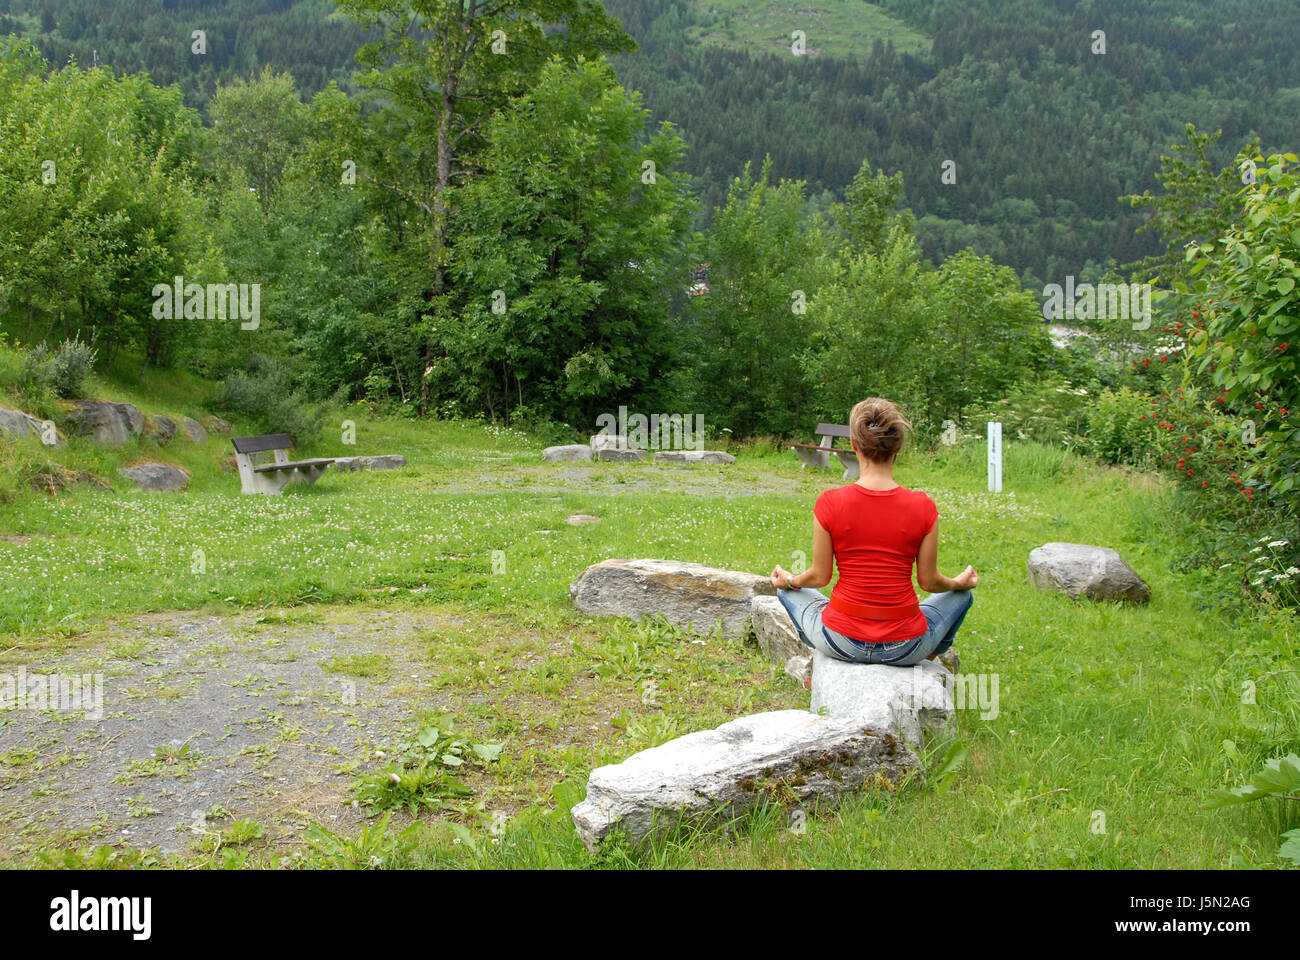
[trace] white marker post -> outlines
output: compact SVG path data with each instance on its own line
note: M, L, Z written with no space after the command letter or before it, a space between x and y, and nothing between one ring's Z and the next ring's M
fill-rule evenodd
M1002 489L1002 424L998 422L988 422L987 427L988 480L988 488L990 492L1000 493Z

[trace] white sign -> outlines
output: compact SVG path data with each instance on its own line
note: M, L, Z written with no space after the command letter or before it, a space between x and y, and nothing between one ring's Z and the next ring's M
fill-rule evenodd
M988 488L990 492L1000 493L1002 489L1002 424L998 422L988 422L987 427L988 475Z

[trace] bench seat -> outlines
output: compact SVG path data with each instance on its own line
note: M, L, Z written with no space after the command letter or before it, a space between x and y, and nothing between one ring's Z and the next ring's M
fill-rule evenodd
M253 472L257 473L272 472L305 468L318 467L327 468L336 461L330 458L317 458L306 460L267 464L253 467Z

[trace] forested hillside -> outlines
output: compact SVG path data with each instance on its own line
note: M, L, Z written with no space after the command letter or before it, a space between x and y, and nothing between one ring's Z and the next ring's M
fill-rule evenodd
M901 171L923 253L936 261L967 246L1014 267L1030 288L1073 275L1094 278L1109 259L1124 264L1156 251L1154 237L1136 232L1142 219L1116 198L1152 187L1161 148L1179 139L1185 123L1224 131L1225 146L1261 135L1263 152L1293 144L1300 132L1300 6L1287 0L885 0L879 4L826 0L801 4L696 2L692 0L610 0L604 6L637 39L640 50L613 59L622 84L641 92L653 118L677 123L689 148L683 166L693 175L702 202L697 224L707 225L742 163L772 157L774 177L804 178L815 201L839 197L864 158L888 172ZM0 0L0 33L16 30L35 40L51 64L98 59L120 72L147 71L157 83L179 83L190 105L203 106L218 83L271 65L291 72L307 96L333 78L346 85L364 30L336 13L331 0L138 0L109 5L90 0ZM186 49L191 30L206 30L209 53L197 58ZM793 30L805 31L808 54L796 57L788 47ZM1098 53L1093 31L1105 30L1105 53Z

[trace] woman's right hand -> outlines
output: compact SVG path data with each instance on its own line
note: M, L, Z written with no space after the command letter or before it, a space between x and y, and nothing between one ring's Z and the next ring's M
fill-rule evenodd
M963 572L956 577L954 581L957 590L968 590L974 588L979 583L979 578L973 566L968 565Z

